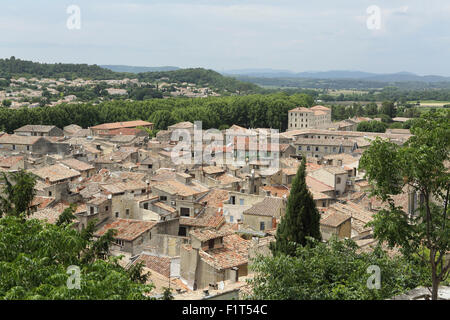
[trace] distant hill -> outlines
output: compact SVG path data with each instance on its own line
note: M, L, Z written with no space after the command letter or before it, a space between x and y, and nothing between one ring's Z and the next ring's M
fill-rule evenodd
M139 81L153 81L161 79L166 79L167 82L192 83L205 87L216 88L220 91L236 92L240 93L249 92L260 92L261 88L255 84L240 81L232 77L224 76L215 71L201 68L191 68L187 69L181 69L173 71L147 72L137 74Z
M380 74L358 71L339 70L318 72L304 72L296 73L286 70L262 69L243 69L239 70L235 70L223 71L222 74L227 75L232 75L242 77L271 78L296 79L320 79L339 80L346 79L367 81L386 82L445 82L450 81L450 77L431 75L422 76L407 72L403 72L388 74Z
M102 68L96 65L78 64L65 64L59 63L53 64L41 63L16 59L14 56L9 59L0 59L0 77L14 77L19 76L28 77L51 78L62 78L71 79L75 78L98 79L117 79L122 78L126 75L116 73L110 70Z
M172 71L179 70L180 68L172 66L150 67L139 66L117 65L101 65L100 67L116 72L140 73L145 72L151 72L168 71Z
M151 82L162 79L167 82L178 83L188 82L200 86L208 87L219 92L240 93L251 93L258 92L262 89L254 84L247 82L242 82L230 77L226 77L215 71L201 68L166 70L143 72L136 73L132 72L117 72L97 65L77 64L66 64L58 63L54 64L40 63L22 60L12 57L9 59L0 59L0 78L21 77L54 78L76 79L77 78L100 80L132 78L137 78L141 81ZM177 67L160 67L164 69ZM130 68L127 65L121 67Z

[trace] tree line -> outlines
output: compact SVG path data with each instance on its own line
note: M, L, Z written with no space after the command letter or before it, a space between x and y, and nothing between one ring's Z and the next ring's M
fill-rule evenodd
M15 129L27 124L54 125L61 128L67 125L76 124L84 128L103 123L135 120L139 119L155 123L155 130L166 130L167 126L182 121L189 121L193 122L198 120L203 122L203 128L218 128L235 124L246 127L257 128L272 128L284 131L287 129L288 111L296 106L311 107L315 101L312 97L304 94L288 95L284 93L278 93L269 95L254 94L256 95L198 98L181 98L155 99L140 101L108 101L95 105L91 103L75 104L62 104L54 107L44 106L43 107L14 109L0 108L0 126L3 131L10 133Z

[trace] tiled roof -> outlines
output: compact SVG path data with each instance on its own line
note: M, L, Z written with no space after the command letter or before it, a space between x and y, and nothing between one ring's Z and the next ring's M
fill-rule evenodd
M24 136L12 134L13 135L5 134L4 135L0 137L0 144L6 144L27 145L32 145L34 144L41 139L45 139L45 138L38 136Z
M221 184L224 185L230 184L233 183L239 182L243 181L241 179L234 176L230 174L225 173L220 175L216 177L215 176L215 180L220 181Z
M8 157L0 157L0 167L5 168L9 168L20 161L23 160L23 156L12 156Z
M171 276L170 275L170 271L171 259L170 257L166 257L148 254L147 253L143 253L136 259L135 263L143 262L145 266L151 270L156 272L167 277Z
M223 240L224 247L210 250L207 251L199 250L199 254L204 261L215 268L219 270L227 269L238 266L248 264L248 252L251 242L252 241L245 240L236 234L231 234L224 237Z
M351 216L347 214L343 214L338 212L330 212L326 214L321 216L320 224L323 225L333 227L337 227L339 226L348 220L351 219Z
M334 189L333 187L323 183L320 181L308 175L307 175L305 179L308 187L310 189L313 191L318 192L322 192L333 191Z
M117 235L116 233L115 238L124 240L131 241L135 239L145 232L153 228L157 224L156 222L144 221L128 219L118 219L113 222L105 225L99 230L94 234L97 236L101 236L105 233L110 229L114 229L117 230Z
M283 185L273 185L269 186L265 186L261 187L261 189L266 191L270 191L270 195L274 197L278 197L289 196L290 192L290 189L287 187Z
M71 169L59 164L55 164L55 165L48 166L38 169L34 169L29 171L31 172L39 177L44 180L49 177L50 182L56 182L62 180L74 178L80 176L80 172L75 170Z
M261 216L278 217L279 217L280 213L280 211L284 206L284 201L282 198L272 197L265 197L262 201L255 204L249 209L246 210L242 213L244 214Z
M93 168L95 167L85 162L72 158L69 159L65 159L60 162L63 163L63 164L75 170L79 171L83 171L95 169Z
M355 143L353 140L347 139L321 139L303 138L299 138L295 140L294 144L297 145L311 145L316 146L314 145L325 146L336 146L353 147Z
M203 172L205 172L207 174L212 174L223 173L224 171L224 169L220 167L216 166L207 166L202 168Z
M225 222L222 212L214 208L209 208L195 218L185 217L180 217L179 221L180 225L184 225L196 227L218 228Z
M207 228L209 229L196 229L189 232L189 234L197 239L202 242L226 236L227 235L231 233L228 231L219 231L212 228Z
M176 209L162 202L156 201L151 204L162 209L168 212L172 213L176 212Z
M121 182L102 185L101 184L101 188L113 194L120 193L127 191L131 191L136 190L145 189L147 188L147 184L145 182L141 181L129 181L127 182Z
M199 198L199 202L206 202L206 206L209 207L221 207L223 206L223 202L229 199L229 191L215 188L210 190L205 196L200 199Z
M36 211L31 216L30 214L29 219L35 219L43 221L46 221L51 224L55 224L60 216L60 212L52 208L44 208L44 209Z
M137 120L133 121L118 122L112 123L106 123L91 127L91 129L95 129L108 130L123 128L130 128L140 126L147 126L152 125L152 123L145 121L140 120Z
M32 201L31 204L31 206L38 206L39 209L41 209L45 208L52 203L55 199L54 197L35 196Z
M314 111L308 108L302 107L297 107L288 111L291 112L308 112L313 113Z
M152 188L155 188L167 193L172 194L177 194L186 197L195 195L207 192L209 189L198 184L193 183L189 185L187 185L176 180L169 180L167 181L162 181L152 186Z
M53 125L26 125L14 130L16 132L50 132L53 128L57 128Z

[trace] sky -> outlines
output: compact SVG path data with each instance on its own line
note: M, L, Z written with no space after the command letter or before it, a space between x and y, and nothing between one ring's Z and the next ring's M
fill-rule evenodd
M16 57L21 59L51 63L55 62L144 66L204 67L220 71L236 69L270 68L294 71L356 70L379 73L390 73L404 71L425 75L432 74L450 76L450 0L277 0L147 0L0 0L0 58ZM76 5L80 14L67 9Z

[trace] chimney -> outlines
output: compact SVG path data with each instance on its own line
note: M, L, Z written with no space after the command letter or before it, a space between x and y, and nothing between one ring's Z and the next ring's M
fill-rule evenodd
M45 183L48 184L50 184L50 180L49 177L46 177L45 179Z

